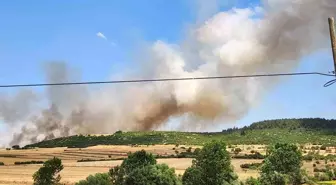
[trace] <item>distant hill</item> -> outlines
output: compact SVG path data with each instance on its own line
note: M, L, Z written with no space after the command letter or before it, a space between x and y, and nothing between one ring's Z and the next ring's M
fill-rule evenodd
M85 147L97 145L143 145L166 144L202 145L206 142L213 140L224 140L228 144L269 144L277 142L306 143L336 145L336 120L331 120L316 118L307 118L305 119L288 119L268 120L257 122L242 128L232 128L224 130L221 132L207 133L160 131L136 132L125 132L119 131L111 135L103 135L99 136L95 135L89 136L78 135L48 140L25 146L28 147L38 147L42 148L61 147Z

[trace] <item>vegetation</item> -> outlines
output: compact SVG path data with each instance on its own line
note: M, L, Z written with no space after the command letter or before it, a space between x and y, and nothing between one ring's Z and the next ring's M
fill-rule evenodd
M109 174L110 175L112 184L117 185L125 185L123 184L132 185L139 185L156 184L169 185L173 185L177 184L178 180L174 169L168 167L167 165L163 164L158 165L156 159L152 154L148 153L144 150L133 153L129 153L128 158L124 159L121 165L110 169Z
M184 185L190 185L194 184L205 185L211 184L215 185L228 184L237 184L238 177L233 171L231 164L231 158L229 154L226 149L226 145L222 142L217 142L213 141L213 142L206 144L196 157L196 159L192 161L192 166L187 169L182 177L182 181Z
M254 152L253 154L249 154L239 155L232 156L233 158L240 159L265 159L266 156L263 155L258 152Z
M15 165L19 165L34 164L42 164L45 162L43 161L36 161L32 160L34 161L26 161L14 162Z
M86 180L79 181L79 182L75 184L78 185L113 185L110 177L107 173L96 173L98 174L88 176L86 179Z
M58 185L61 179L61 177L59 174L60 171L63 170L63 166L61 161L59 158L55 158L55 157L45 162L44 162L43 166L36 172L33 175L34 185Z
M125 179L125 184L130 185L150 185L148 184L157 185L177 185L178 183L178 179L173 168L169 168L168 165L164 164L157 164L155 165L148 165L142 168L137 168L133 170L132 171Z
M240 167L243 168L251 169L255 170L259 168L262 164L263 163L243 163L245 164L241 164Z
M261 168L261 176L260 180L262 184L287 184L287 182L294 185L298 185L301 184L301 175L302 155L300 151L296 145L290 144L277 144L268 150L268 155L263 164Z
M25 146L24 148L30 148L39 147L43 148L54 147L87 147L101 144L110 145L134 145L173 144L190 145L203 145L213 140L225 140L227 144L233 145L238 144L273 144L278 142L295 143L303 144L307 143L324 144L325 147L330 146L336 146L336 120L316 119L282 119L280 120L270 120L253 123L249 126L241 128L235 128L224 130L221 132L213 133L167 132L156 131L144 132L124 132L118 131L112 135L104 136L87 136L79 135L43 141L41 142Z
M13 145L12 148L13 149L17 150L21 148L20 147L19 145Z
M4 166L4 162L0 162L0 166Z

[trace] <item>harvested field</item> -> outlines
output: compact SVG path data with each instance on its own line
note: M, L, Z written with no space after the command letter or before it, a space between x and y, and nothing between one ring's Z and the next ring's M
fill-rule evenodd
M87 159L97 160L106 159L106 160L126 157L128 152L134 152L143 149L155 154L166 155L174 154L176 150L181 151L186 151L182 148L187 148L192 147L194 150L198 146L189 146L161 145L139 146L135 147L127 146L97 146L85 148L44 148L20 150L10 150L0 149L0 161L5 163L5 166L0 166L0 185L15 185L32 184L32 174L40 168L41 164L19 165L14 165L14 162L19 161L23 161L40 160L44 161L55 156L61 158L65 169L61 172L62 182L69 185L86 178L88 175L96 173L107 172L112 167L121 164L122 160L104 161L78 162L76 160ZM251 176L255 177L258 175L258 171L254 170L245 170L239 167L241 164L246 163L260 162L263 160L253 159L232 159L232 164L236 172L241 180L245 179ZM177 174L183 174L184 170L191 165L192 159L186 158L171 158L169 159L158 159L158 163L165 163L175 168ZM244 150L240 153L249 153L253 150L261 153L265 152L264 146L260 145L249 146L245 145L239 145L238 147ZM305 162L304 166L311 174L313 170L313 162ZM318 167L323 167L325 163L318 165ZM229 147L228 150L232 150Z

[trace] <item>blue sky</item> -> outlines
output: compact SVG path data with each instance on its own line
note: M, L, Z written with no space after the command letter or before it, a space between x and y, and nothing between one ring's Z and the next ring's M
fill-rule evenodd
M44 81L41 66L44 61L64 61L81 70L83 80L105 80L112 74L118 74L136 64L133 55L142 41L149 42L159 39L173 43L181 40L187 24L195 22L196 14L191 0L117 0L113 1L107 0L98 1L88 0L56 1L35 0L27 1L12 0L0 2L0 84L40 82ZM336 108L335 85L324 89L323 84L331 78L312 76L310 77L296 77L287 79L268 92L258 107L252 109L246 117L239 121L238 126L249 124L254 121L277 118L298 117L317 117L334 118ZM333 68L330 50L326 50L313 55L305 57L297 71L315 71L328 72ZM256 1L242 1L233 2L222 7L223 11L231 6L243 7L260 3ZM101 32L107 37L108 41L96 36L97 32ZM114 47L111 42L117 43ZM0 89L0 92L8 90Z

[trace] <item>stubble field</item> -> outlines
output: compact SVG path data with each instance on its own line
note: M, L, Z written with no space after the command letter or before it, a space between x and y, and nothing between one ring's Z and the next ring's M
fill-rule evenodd
M198 146L181 146L177 147L173 145L137 146L138 147L124 146L97 146L85 148L44 148L20 150L12 150L0 149L0 162L4 162L5 166L0 166L0 185L14 185L32 184L33 181L32 176L34 172L38 170L41 165L40 164L18 165L14 165L14 162L35 160L36 161L44 161L55 156L61 158L64 168L61 173L62 178L62 182L69 185L84 179L91 174L106 172L112 167L121 164L122 160L112 160L126 157L128 152L134 152L143 149L154 154L165 155L175 154L176 151L183 151L184 149L190 147L195 148ZM238 174L240 179L243 180L251 176L256 177L258 176L258 170L244 170L239 166L244 163L260 162L263 160L251 159L232 159L232 164L236 173ZM158 159L158 163L165 163L175 168L177 174L183 174L184 170L190 166L193 160L189 158L171 158L169 159ZM249 153L252 147L252 149L261 153L265 153L265 147L261 145L240 145L239 147L243 149L242 153ZM312 173L313 169L313 162L305 162L303 167ZM109 161L76 162L82 159L103 160L111 160Z

